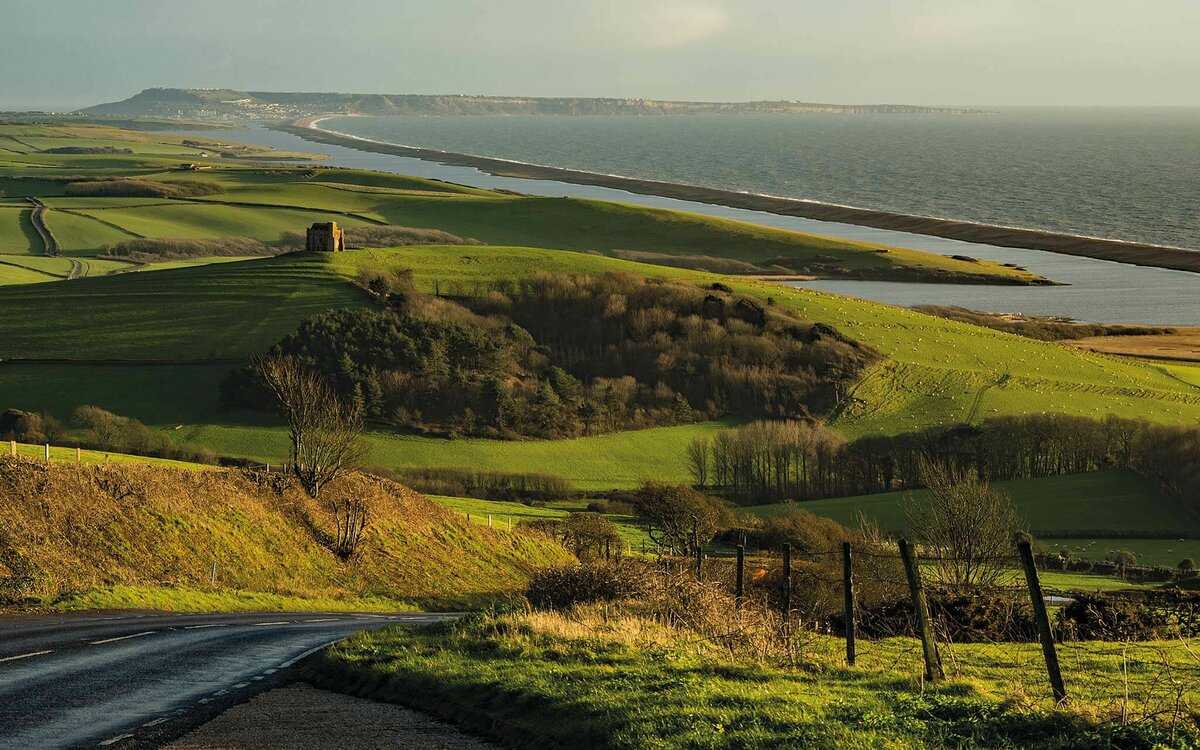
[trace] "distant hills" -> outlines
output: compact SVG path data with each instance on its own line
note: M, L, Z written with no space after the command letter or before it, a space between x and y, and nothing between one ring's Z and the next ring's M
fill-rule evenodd
M976 114L979 110L898 105L847 105L792 101L700 102L613 98L519 97L463 95L369 94L240 91L228 89L149 88L125 100L97 105L80 110L80 114L98 117L145 117L229 121L252 119L291 119L319 114L408 115L483 115L487 114L560 115L648 115L720 113L796 113L819 112L854 114L873 113L915 114L926 113Z

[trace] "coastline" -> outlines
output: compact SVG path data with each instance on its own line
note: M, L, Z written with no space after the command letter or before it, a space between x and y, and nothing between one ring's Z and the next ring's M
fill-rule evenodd
M696 202L938 237L969 242L1073 255L1134 265L1200 273L1200 252L1166 246L914 215L799 199L747 193L675 183L603 174L388 143L319 128L321 120L341 115L320 115L268 126L310 141L327 143L366 151L414 158L450 165L471 167L495 176L554 181L603 187Z

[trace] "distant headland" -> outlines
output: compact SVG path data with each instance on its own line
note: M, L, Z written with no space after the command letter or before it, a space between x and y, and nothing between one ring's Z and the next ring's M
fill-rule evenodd
M226 89L149 88L121 101L101 104L79 110L80 114L101 117L154 117L199 120L236 121L252 119L294 119L310 115L335 113L373 115L637 115L836 113L843 114L983 114L984 110L893 104L836 104L783 100L736 102L706 102L621 98L489 96L473 95L373 94L241 91Z

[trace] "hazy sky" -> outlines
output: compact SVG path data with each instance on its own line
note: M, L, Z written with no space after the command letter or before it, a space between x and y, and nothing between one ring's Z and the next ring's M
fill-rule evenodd
M149 86L206 87L275 90L607 96L717 100L788 99L850 103L981 104L1200 104L1200 0L638 0L0 0L0 107L68 108L123 98Z

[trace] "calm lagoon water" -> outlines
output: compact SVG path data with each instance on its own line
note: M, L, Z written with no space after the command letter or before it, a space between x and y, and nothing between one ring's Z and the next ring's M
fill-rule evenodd
M1018 264L1068 286L1048 287L975 286L854 281L820 281L795 284L900 305L933 304L960 305L980 310L1061 316L1097 322L1135 322L1161 324L1200 325L1200 274L1141 267L1031 250L1013 249L912 234L630 193L609 188L494 176L470 167L456 166L314 142L258 127L221 132L220 138L329 155L329 164L437 178L485 188L501 188L537 195L585 197L689 211L811 233L913 248L948 255L961 254ZM423 140L396 133L391 139L364 131L372 121L420 120L424 128L480 127L487 121L502 120L518 129L523 121L543 118L340 118L322 122L322 127L398 143L519 159L521 152L493 152L456 143ZM616 164L604 169L578 162L556 163L545 155L525 160L686 182L670 175L623 171ZM625 118L619 119L685 121L693 117ZM711 162L723 161L707 147L703 151ZM977 218L962 212L938 212L960 218ZM899 205L871 205L913 211L919 210ZM821 116L852 123L856 117ZM1192 180L1190 195L1196 196L1197 180ZM1190 227L1200 233L1199 218ZM867 205L862 201L839 199L843 202ZM1172 230L1187 232L1183 222ZM1197 198L1191 202L1192 211L1200 202ZM1136 237L1163 242L1155 237ZM735 182L721 187L739 187ZM561 122L551 127L566 128Z

